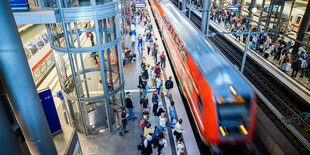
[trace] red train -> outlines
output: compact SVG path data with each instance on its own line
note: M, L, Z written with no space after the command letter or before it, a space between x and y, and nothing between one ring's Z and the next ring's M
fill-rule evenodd
M150 0L151 6L165 43L174 68L176 72L180 85L183 94L186 98L189 104L190 109L194 117L197 128L202 139L205 143L218 145L222 144L243 143L248 143L252 141L254 133L256 108L256 96L251 88L240 75L223 57L211 43L209 40L205 39L200 31L168 0Z

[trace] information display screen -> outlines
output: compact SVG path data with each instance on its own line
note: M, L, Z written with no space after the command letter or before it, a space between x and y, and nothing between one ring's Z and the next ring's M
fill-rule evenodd
M135 8L145 8L146 7L146 3L135 3Z

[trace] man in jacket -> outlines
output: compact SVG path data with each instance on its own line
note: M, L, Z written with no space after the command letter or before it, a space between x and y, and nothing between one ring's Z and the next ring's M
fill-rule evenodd
M126 96L125 102L126 104L126 108L128 109L129 113L129 119L133 118L134 119L138 118L136 117L135 116L135 115L133 103L132 98L129 91L128 93L127 91Z
M165 86L167 90L167 96L170 92L170 89L174 88L173 87L173 83L172 79L171 81L172 77L171 75L167 81L166 80Z

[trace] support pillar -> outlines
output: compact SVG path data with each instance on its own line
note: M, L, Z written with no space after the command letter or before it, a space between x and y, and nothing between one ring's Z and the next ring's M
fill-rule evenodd
M10 152L10 154L18 155L22 155L22 151L20 149L19 145L13 132L12 133L11 125L7 117L4 109L3 108L3 104L1 100L0 103L0 127L1 125L0 132L0 145L1 143L0 148L1 152L5 153L6 152Z
M242 12L243 12L244 0L242 0L240 1L239 15L242 15ZM251 1L251 4L253 1ZM255 1L257 1L255 0ZM256 2L255 3L256 3Z
M310 20L310 3L308 2L304 15L300 24L299 29L297 34L297 38L296 39L300 41L302 41L304 37L304 33L307 32L308 28L309 28ZM294 50L292 51L297 52L298 49L301 44L296 42L294 48Z
M182 3L182 12L185 13L186 11L186 0L183 0Z
M249 10L248 18L253 19L252 12L253 14L252 10L255 6L256 4L256 0L252 0L250 5ZM248 20L247 23L247 28L249 28L250 24L250 20Z
M43 110L40 101L28 64L28 63L19 35L13 15L8 0L2 0L0 3L0 22L5 24L0 25L0 30L9 34L4 37L0 38L0 75L9 98L11 102L11 106L22 131L31 154L35 154L56 155L57 153Z
M263 10L265 5L266 0L263 0L262 5L260 12L258 23L261 24L261 19L263 14ZM258 25L257 29L258 33L260 30L260 26L262 25Z
M209 15L210 15L209 11L205 10L208 9L209 9L210 1L211 0L203 0L203 8L204 10L202 16L202 23L201 30L203 34L206 34L206 28L207 22L210 22L208 21L207 20Z
M180 1L182 0L177 0L177 6L179 10L180 8Z

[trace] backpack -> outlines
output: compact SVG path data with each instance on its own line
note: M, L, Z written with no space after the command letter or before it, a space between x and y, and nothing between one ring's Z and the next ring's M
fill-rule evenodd
M145 127L146 123L145 119L142 118L140 121L140 127L143 128Z

